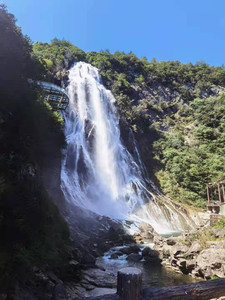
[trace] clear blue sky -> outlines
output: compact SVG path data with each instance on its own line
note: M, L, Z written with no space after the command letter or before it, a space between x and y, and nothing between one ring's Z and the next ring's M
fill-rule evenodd
M218 65L225 64L225 0L102 0L0 0L0 1L8 6L8 10L15 15L24 33L29 35L33 41L49 42L53 37L63 38L70 41L85 51L96 51L108 49L112 52L118 50L127 52L132 51L139 57L145 56L150 60L154 57L158 60L179 60L183 62L194 62L203 60L212 65Z

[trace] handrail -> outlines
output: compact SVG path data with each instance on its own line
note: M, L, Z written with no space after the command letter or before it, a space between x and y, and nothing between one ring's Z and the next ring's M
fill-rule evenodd
M35 83L42 87L47 88L51 88L56 90L67 95L68 97L68 95L65 89L61 88L61 87L56 85L56 84L51 83L42 81L35 81Z
M55 84L49 82L41 81L35 81L31 79L27 79L29 83L38 85L43 91L44 92L46 101L52 106L53 110L65 110L69 103L69 97L66 90Z

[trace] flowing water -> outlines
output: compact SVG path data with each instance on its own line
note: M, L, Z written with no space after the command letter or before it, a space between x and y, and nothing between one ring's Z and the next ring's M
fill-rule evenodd
M174 270L167 268L162 265L155 263L150 263L143 260L136 262L126 260L127 255L123 255L116 259L111 259L110 256L115 250L119 250L123 247L115 247L114 249L109 251L102 257L98 258L97 262L96 262L98 266L105 267L106 271L117 276L118 269L129 267L135 267L141 270L143 274L143 281L142 288L157 287L177 285L196 282L197 280L188 275L185 275L180 272L174 272ZM142 250L145 247L143 246ZM151 245L147 245L151 247Z
M188 275L185 275L180 272L179 273L160 264L156 262L148 262L143 259L136 262L127 260L127 255L122 255L114 259L110 255L120 252L123 246L119 247L115 247L109 250L103 257L99 257L96 262L97 265L104 268L106 274L103 275L101 272L98 276L104 278L105 285L112 288L101 288L99 287L85 293L87 297L94 296L94 297L103 295L107 294L111 294L116 292L117 279L117 272L121 269L127 267L133 267L137 268L142 271L143 276L142 279L142 288L152 288L185 284L191 283L199 281ZM140 250L139 254L141 254L141 250L143 250L144 246L148 246L152 247L153 245L150 244L146 245L141 245L143 246Z
M116 101L111 92L102 85L98 69L84 62L79 62L69 71L69 82L68 91L70 102L69 106L64 115L65 121L65 132L67 143L67 147L64 153L61 175L61 187L67 201L98 214L121 220L130 219L139 222L143 221L151 224L158 233L166 233L176 231L180 231L190 226L181 212L167 202L162 205L158 205L157 189L151 188L151 192L148 185L149 179L144 176L144 167L141 161L139 153L134 140L135 154L135 158L130 154L122 142L120 137L119 118L116 107Z

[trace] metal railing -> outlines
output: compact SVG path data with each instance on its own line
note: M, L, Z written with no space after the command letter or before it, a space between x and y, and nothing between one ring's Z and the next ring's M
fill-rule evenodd
M43 91L45 100L50 104L53 110L65 110L67 107L69 103L69 98L67 93L65 89L61 88L61 87L49 82L39 81L34 81L31 79L29 79L28 82L34 84L39 85L42 90Z

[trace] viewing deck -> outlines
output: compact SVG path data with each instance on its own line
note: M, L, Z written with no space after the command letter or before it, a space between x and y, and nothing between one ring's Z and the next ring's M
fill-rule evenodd
M65 90L62 88L54 84L48 82L38 81L35 83L38 84L42 89L44 93L44 96L47 102L52 106L53 110L65 110L67 107L69 103L69 98Z
M41 87L42 90L44 95L45 100L48 102L55 111L60 110L65 110L67 107L69 103L69 98L67 93L66 90L52 83L41 81L34 81L31 79L27 80L32 84L33 83Z
M224 210L225 206L225 181L221 181L221 182L208 183L206 186L207 192L207 209L213 213L220 214L224 214L225 212Z

